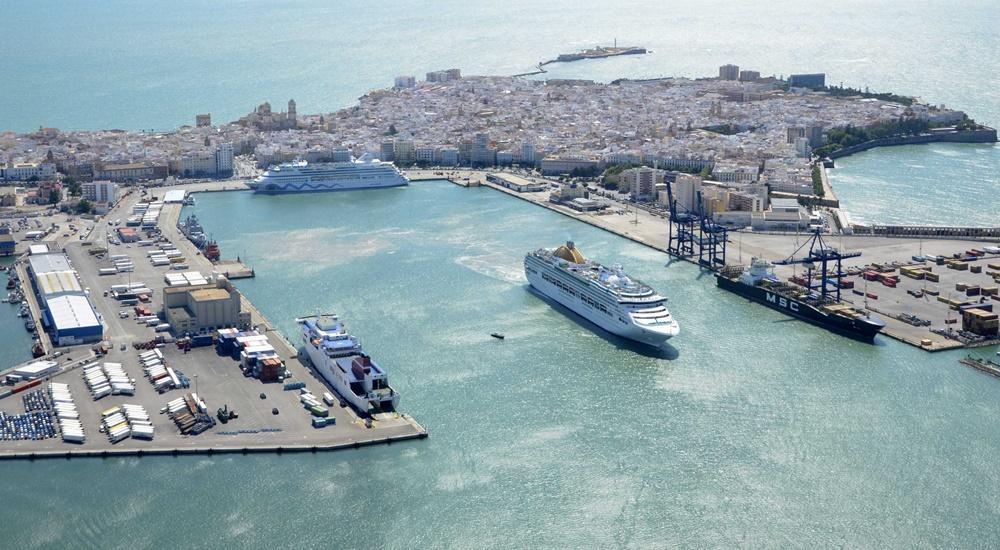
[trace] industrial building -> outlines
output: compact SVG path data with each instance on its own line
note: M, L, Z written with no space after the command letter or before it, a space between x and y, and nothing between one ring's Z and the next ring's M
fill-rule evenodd
M49 330L53 343L59 346L80 344L100 341L103 337L104 328L100 317L80 283L78 276L71 266L67 257L60 253L33 254L28 257L29 270L40 304L43 308L43 325Z
M99 316L86 295L63 295L46 300L46 321L49 327L52 340L55 344L60 346L81 344L100 341L103 337L103 326Z
M217 280L201 285L167 287L163 289L163 308L166 321L170 324L175 334L193 333L211 329L248 326L250 322L250 313L241 311L241 293L226 279L220 276Z
M54 361L42 360L33 362L23 366L17 367L7 376L8 381L13 382L17 382L23 380L32 380L46 377L59 372L59 365Z
M519 192L536 192L543 191L546 187L544 184L529 180L516 175L497 173L489 173L486 177L487 181Z
M15 254L16 245L16 241L13 235L10 233L8 228L0 229L0 256L9 256Z

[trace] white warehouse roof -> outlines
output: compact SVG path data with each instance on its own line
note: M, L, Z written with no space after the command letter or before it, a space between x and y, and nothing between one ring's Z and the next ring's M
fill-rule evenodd
M28 259L31 270L36 276L41 273L45 273L65 271L69 271L72 269L66 256L60 253L50 253L46 254L30 255Z
M186 194L186 191L182 189L175 190L170 190L165 193L163 201L165 203L176 203L183 202Z
M38 255L45 254L49 253L49 247L45 244L35 244L29 246L29 255Z
M99 326L100 322L95 311L87 297L79 295L67 295L48 300L47 304L54 327L58 330L66 330L77 328Z
M71 293L82 293L83 290L73 271L58 271L38 274L36 277L36 283L42 295L47 297L55 295Z

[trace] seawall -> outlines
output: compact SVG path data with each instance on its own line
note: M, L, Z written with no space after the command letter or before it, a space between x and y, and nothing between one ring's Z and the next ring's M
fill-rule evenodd
M877 139L840 149L829 154L829 159L837 159L878 147L934 143L939 142L968 143L994 143L998 141L996 129L984 127L980 129L945 132L937 132L908 136L900 136Z

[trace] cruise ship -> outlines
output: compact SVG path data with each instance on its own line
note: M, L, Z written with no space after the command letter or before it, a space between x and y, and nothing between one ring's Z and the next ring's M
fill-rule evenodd
M268 194L336 191L393 187L408 185L409 181L391 162L384 162L366 155L360 159L355 159L348 162L316 163L311 164L304 161L298 161L280 164L272 167L250 184L255 192Z
M630 340L657 347L679 333L679 326L665 306L666 299L647 285L626 275L619 264L607 267L585 258L571 241L556 249L541 249L527 254L524 261L525 273L531 286L543 295L561 304L607 331Z
M363 414L394 411L398 407L400 395L389 386L386 372L364 352L357 338L347 333L344 324L332 313L295 319L300 328L303 347L315 369L343 399Z

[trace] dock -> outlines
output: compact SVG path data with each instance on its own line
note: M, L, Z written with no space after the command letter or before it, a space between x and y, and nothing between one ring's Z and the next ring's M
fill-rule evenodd
M165 269L154 267L145 257L145 248L116 246L112 252L134 256L134 273L99 276L98 261L81 242L69 242L64 247L84 286L92 289L91 298L105 322L105 340L110 348L106 356L95 357L90 345L61 347L60 368L36 386L17 393L0 390L0 410L8 414L23 414L22 395L48 388L51 381L68 385L85 434L85 443L66 443L58 437L48 439L0 441L0 459L21 459L208 454L292 453L332 451L425 438L429 432L405 412L380 413L369 419L336 402L327 409L331 421L325 427L313 428L311 412L302 407L299 390L283 390L283 383L265 383L242 374L237 361L216 351L214 345L186 350L168 342L160 347L164 363L192 380L189 387L158 393L151 382L145 378L134 344L151 340L156 333L150 327L119 315L123 309L112 296L103 296L103 290L127 280L142 281L153 290L153 310L159 309ZM333 391L308 363L299 360L297 348L243 295L240 307L251 314L251 322L268 341L292 376L285 382L302 382L314 396ZM194 391L205 402L210 416L223 406L236 411L239 417L194 436L184 435L161 410L169 402ZM151 440L128 438L113 444L101 430L101 412L122 404L142 406L149 413L156 437ZM109 395L94 401L79 367L106 362L119 363L135 384L134 395ZM221 269L198 253L197 248L180 233L176 226L182 205L168 204L163 207L158 224L164 236L184 254L192 269L207 274ZM124 217L139 197L131 197L115 207L108 217ZM207 186L217 190L222 184Z
M250 278L254 278L255 274L254 269L246 265L238 259L236 260L221 260L214 263L215 270L227 278L232 280Z

